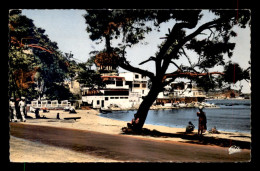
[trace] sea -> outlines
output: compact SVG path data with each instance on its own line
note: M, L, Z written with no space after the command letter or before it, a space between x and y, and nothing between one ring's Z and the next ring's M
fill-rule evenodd
M207 129L209 130L214 127L215 127L220 131L236 132L247 133L251 133L251 100L249 99L238 100L234 99L227 99L223 100L206 100L207 103L213 103L219 107L217 108L205 108L202 110L206 113L207 121ZM184 128L184 130L190 121L195 125L195 129L199 128L198 127L198 118L196 113L198 112L198 108L180 108L178 109L151 110L150 110L146 119L145 124L158 125L170 127ZM111 113L104 114L100 114L101 117L109 118L117 120L126 121L131 121L131 120L136 112L136 110L130 110L128 111L114 111Z

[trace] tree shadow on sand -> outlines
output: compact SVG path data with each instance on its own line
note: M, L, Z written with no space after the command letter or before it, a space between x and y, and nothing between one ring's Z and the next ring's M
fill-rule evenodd
M181 132L173 133L161 132L154 129L152 130L145 128L142 129L142 131L136 132L135 132L128 128L122 128L123 133L121 134L133 135L148 136L162 138L180 138L184 140L183 143L188 143L206 145L215 145L223 147L229 147L233 145L239 146L242 149L250 149L250 142L236 140L232 140L224 138L212 137L200 136L196 133L191 133Z

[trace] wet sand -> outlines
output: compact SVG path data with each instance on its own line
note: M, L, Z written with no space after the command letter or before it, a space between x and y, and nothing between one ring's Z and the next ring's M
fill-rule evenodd
M168 146L162 150L166 154L169 148L178 149L183 149L178 152L171 152L173 153L182 154L177 158L181 160L172 159L168 156L167 160L162 158L151 158L143 156L138 161L179 161L193 161L184 153L191 153L195 154L194 150L194 146L203 147L218 150L218 157L219 155L219 149L223 155L227 157L232 158L228 153L228 149L227 145L215 144L209 141L198 141L195 135L184 135L185 128L173 128L161 126L145 125L144 128L148 129L152 132L161 133L159 136L149 135L121 135L122 133L121 128L126 126L126 122L99 117L98 112L94 110L77 110L78 114L69 114L68 112L60 111L54 111L54 110L49 113L44 113L40 112L41 116L46 115L44 116L50 119L34 119L34 114L28 112L28 116L32 116L32 119L27 119L27 122L23 123L18 123L20 125L30 125L49 126L61 128L69 128L73 130L88 131L96 133L102 133L102 135L115 135L120 137L120 139L124 139L127 137L141 140L146 142L146 141L163 144L171 144L171 147ZM67 158L61 159L63 158L57 159L65 153L76 153L80 152L67 147L55 147L60 152L53 153L52 157L47 157L45 161L43 155L38 155L42 158L32 157L34 158L27 158L23 155L28 155L28 151L24 154L19 147L20 141L14 138L18 135L11 137L10 144L10 153L11 151L10 160L16 162L40 162L38 161L47 162L68 162L72 161L83 162L98 162L129 161L126 157L117 158L109 156L92 154L87 153L76 155L71 154L71 159ZM239 133L221 132L221 134L210 134L206 133L204 137L229 140L231 142L240 142L250 144L251 138L250 134ZM244 157L230 160L226 160L225 157L221 160L214 157L214 152L209 159L194 160L197 161L246 161L250 161L250 150L246 146L243 150ZM32 145L36 148L44 148L47 154L47 151L52 152L53 144L43 144L25 140L28 143ZM75 120L64 120L65 117L81 117L81 119ZM33 154L37 155L41 151L33 150L28 150ZM60 120L55 119L58 112L60 113ZM205 150L202 156L207 155L208 149ZM120 150L113 156L120 156ZM180 144L180 146L174 148L173 145ZM91 147L95 147L95 143L90 145ZM114 145L110 143L107 148ZM86 155L83 160L81 155ZM146 149L151 152L151 149ZM133 158L131 161L136 161ZM205 144L203 145L196 145L198 144ZM78 134L75 131L74 134ZM19 137L23 139L23 136ZM133 149L134 151L139 149Z

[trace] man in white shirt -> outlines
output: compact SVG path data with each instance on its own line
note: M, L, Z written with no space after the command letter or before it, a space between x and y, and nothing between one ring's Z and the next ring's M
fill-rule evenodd
M26 104L25 101L25 97L21 97L21 100L18 105L20 109L21 117L22 117L21 120L22 122L26 122L25 115L24 113Z

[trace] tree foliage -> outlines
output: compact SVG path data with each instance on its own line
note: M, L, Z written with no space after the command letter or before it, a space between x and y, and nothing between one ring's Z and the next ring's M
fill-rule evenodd
M237 83L235 82L239 81L246 79L249 80L250 78L249 72L248 69L243 69L236 63L229 62L226 66L225 64L225 69L224 73L225 73L223 77L223 81L229 83Z
M100 73L99 73L96 71L91 69L91 67L94 63L94 58L90 58L84 63L79 63L78 66L79 68L77 73L79 74L76 76L76 80L83 86L85 87L89 87L91 89L97 88L101 88L105 86L105 83L102 81Z
M42 97L44 93L47 97L52 97L53 91L61 90L61 88L56 90L57 86L65 88L64 79L68 77L69 70L68 66L68 62L69 62L59 50L56 42L52 42L45 33L45 30L41 28L38 28L34 25L32 20L21 14L21 10L11 10L9 14L9 54L9 62L8 60L9 68L9 96L17 96L15 97L26 96L30 99Z
M182 68L189 68L193 71L198 72L208 72L209 69L217 65L225 65L224 60L224 54L231 58L236 43L230 42L230 38L237 36L233 28L236 25L244 29L250 21L250 10L212 10L208 11L215 15L214 19L203 24L199 23L203 15L201 10L115 10L86 10L87 14L85 16L87 27L86 31L90 34L90 38L94 41L100 40L101 41L106 40L105 48L102 53L107 52L109 56L120 56L119 62L119 66L127 70L140 73L153 79L156 77L164 78L163 77L170 64L174 64L178 70L183 70L173 61L182 58L188 58L191 66L185 66ZM168 29L165 39L159 47L154 57L151 57L140 64L152 61L156 62L156 74L133 66L126 60L126 49L137 44L144 39L146 35L154 29L160 31L160 25L166 22L177 22L173 27ZM193 57L187 56L186 51L192 51L198 54L199 58L197 63L192 63L190 59ZM112 47L112 40L121 38L121 42L116 47ZM152 22L153 26L145 24L147 21ZM186 33L191 29L196 29L191 33ZM205 38L201 38L203 33ZM112 52L117 54L118 55L113 55Z

